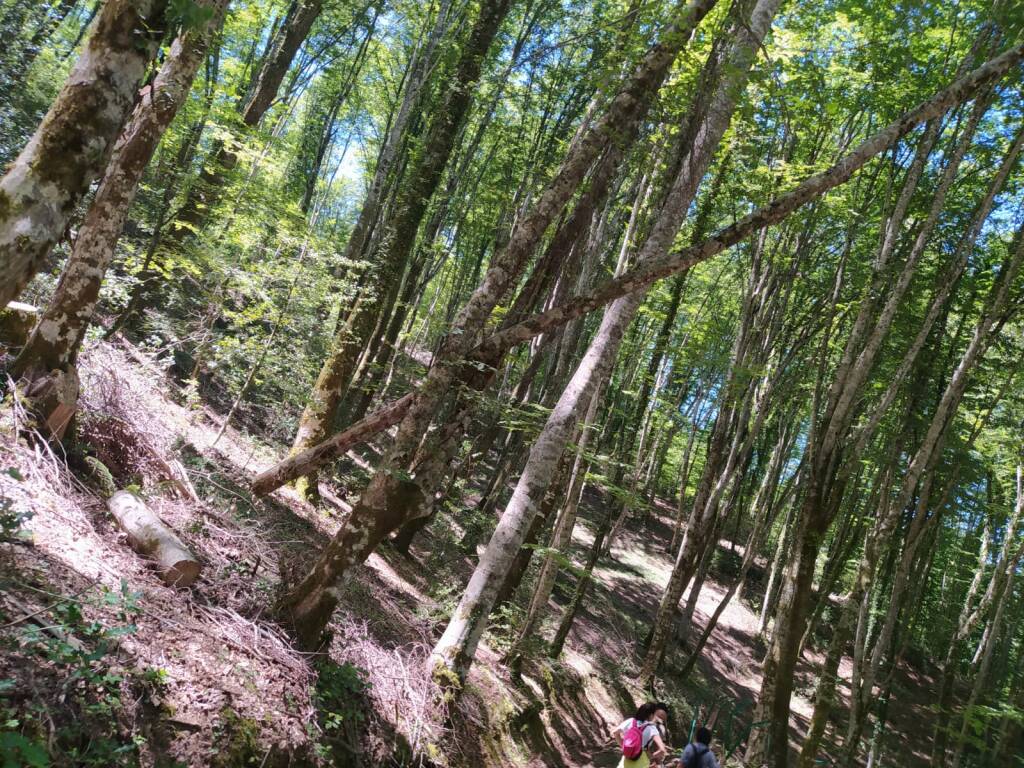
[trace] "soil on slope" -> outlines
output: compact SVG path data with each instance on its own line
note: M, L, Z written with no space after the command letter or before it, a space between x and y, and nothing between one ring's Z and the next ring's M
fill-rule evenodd
M560 662L527 663L524 681L514 681L499 660L511 614L499 611L458 707L444 709L426 671L426 658L476 560L464 546L460 511L475 503L473 486L441 512L405 557L386 546L352 576L334 622L328 655L314 658L295 652L273 618L272 607L282 583L293 582L331 536L375 456L371 445L341 464L342 481L324 486L325 506L315 510L286 488L260 500L248 493L248 482L286 451L229 427L218 440L222 418L177 389L156 363L128 346L102 343L92 347L82 361L84 399L78 430L121 487L135 487L205 564L204 576L187 591L164 586L146 561L130 550L105 509L103 494L80 461L69 472L62 456L15 436L25 425L9 398L4 402L0 451L1 493L32 533L33 542L0 543L0 706L14 731L47 746L60 764L231 765L300 765L601 766L618 762L607 732L647 693L635 687L640 642L670 571L671 512L659 506L625 531L599 569ZM760 648L748 595L727 607L690 681L675 677L685 658L685 642L675 640L656 694L674 705L670 740L683 744L695 712L719 711L719 731L728 743L744 735L760 680ZM893 708L894 740L904 765L926 765L925 731L910 724L924 715L929 678L902 670L898 688L908 693ZM806 724L817 656L808 653L798 673L794 739ZM582 563L596 516L608 499L591 491L573 543L573 557ZM694 619L702 627L726 588L719 570L703 589ZM562 574L549 611L555 618L574 588L574 580ZM187 482L169 480L165 465L181 466ZM729 562L730 544L720 542L720 562Z

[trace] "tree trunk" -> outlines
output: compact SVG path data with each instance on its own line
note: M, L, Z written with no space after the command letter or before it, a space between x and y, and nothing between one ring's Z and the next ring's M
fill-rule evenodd
M851 595L841 609L840 620L834 627L825 658L818 673L818 682L815 689L813 714L800 753L797 768L815 768L818 764L818 753L835 699L835 689L838 678L838 669L860 602L859 595Z
M887 220L868 293L863 298L826 398L823 418L813 426L806 459L808 468L801 524L795 542L796 560L790 567L779 608L774 638L765 661L761 692L755 718L772 721L769 731L754 733L748 745L747 760L758 765L767 758L775 768L784 768L788 760L789 706L801 636L805 629L817 549L836 513L849 475L840 468L856 465L857 451L845 451L848 435L865 382L894 319L896 309L910 283L916 260L909 256L896 281L887 283L886 267L895 247L911 198L936 136L937 126L933 120L923 135L892 215ZM979 70L957 81L964 87ZM917 456L908 474L920 473ZM888 286L888 294L877 289Z
M423 436L457 378L454 364L467 354L494 309L518 278L548 227L568 203L599 153L613 140L623 147L631 146L654 97L673 62L715 0L692 0L690 4L677 3L674 21L613 98L605 115L596 121L575 144L529 213L519 218L507 244L492 260L485 276L459 314L424 382L415 393L383 464L370 481L348 521L328 545L309 577L292 593L285 606L300 637L316 645L337 600L328 592L352 564L362 561L389 532L423 513L423 506L443 476L458 424L445 431L447 442L434 435L424 445ZM413 482L393 469L412 463L416 470ZM477 372L469 375L483 383L490 378ZM275 477L283 477L286 472L274 467Z
M769 720L767 729L754 731L748 743L747 762L760 766L762 758L751 761L750 750L770 755L770 764L776 768L787 768L789 748L789 707L793 688L796 657L808 612L817 551L823 537L821 531L811 526L818 496L809 490L804 503L805 510L795 533L795 547L785 575L777 611L773 640L763 664L762 687L755 720Z
M191 586L201 574L202 565L179 539L145 504L138 496L128 491L118 491L112 495L108 502L109 509L119 526L127 535L129 543L134 550L153 559L157 565L161 579L170 586L185 587Z
M239 105L239 116L244 127L251 129L256 126L273 103L296 54L308 35L314 22L322 10L323 0L295 0L291 5L282 27L273 38L273 46L264 60L254 85L246 101ZM218 141L214 147L197 181L190 190L167 237L167 243L177 245L190 239L201 226L220 201L224 186L238 162L236 145L231 141Z
M513 346L568 323L627 294L643 290L660 279L685 270L716 255L762 229L782 221L801 206L849 180L854 173L916 126L971 98L977 90L1001 78L1024 57L1024 45L1018 45L997 56L940 91L858 145L828 169L810 177L758 209L693 246L672 252L648 266L638 266L586 293L489 336L474 346L475 335L507 290L513 277L521 274L523 261L582 178L584 162L608 135L611 114L622 120L620 108L634 104L634 96L619 95L615 108L591 128L592 137L575 145L579 150L568 159L530 215L518 220L515 232L467 304L441 348L446 365L433 365L427 378L414 394L417 408L411 410L397 455L410 453L420 442L424 425L456 381L469 384L480 381L477 367L453 365L468 356L491 365ZM318 445L319 462L304 466L303 475L338 456L333 438ZM295 463L288 458L272 469L281 484L297 479ZM368 436L368 418L349 428ZM634 81L646 83L648 78L645 71ZM398 400L380 410L390 411Z
M450 2L443 2L438 17L422 47L415 49L407 67L403 97L397 112L389 121L389 128L377 158L374 175L353 228L349 235L342 258L344 262L356 262L365 259L372 245L379 220L383 213L390 186L401 176L398 170L406 132L434 61L436 49L450 23ZM369 270L360 275L360 292L347 315L339 309L333 341L304 408L293 443L291 455L303 453L308 447L321 443L334 428L333 418L343 393L339 370L349 349L338 340L344 337L368 290ZM310 473L308 477L296 478L300 494L313 503L318 497L316 473ZM320 440L311 439L312 434L321 434ZM331 421L326 418L327 414L332 414Z
M608 308L591 345L536 440L517 486L450 622L432 654L430 663L435 669L442 666L464 680L489 617L495 593L523 539L539 502L546 492L555 469L579 417L582 404L588 403L598 385L608 377L627 327L631 323L643 297L638 293L619 299ZM660 215L637 258L642 261L653 259L669 247L696 193L697 187L712 159L713 152L729 124L736 101L741 92L756 50L767 31L780 0L748 0L734 29L736 38L745 38L740 42L716 45L702 76L703 86L693 107L685 159Z
M791 504L783 521L769 571L769 577L765 587L758 623L758 636L765 636L769 619L775 612L777 597L778 586L781 582L781 576L790 543L791 532L793 527L793 517L796 512L796 504Z
M280 31L275 37L274 45L265 58L250 94L240 111L243 124L250 128L257 125L273 102L297 52L308 36L313 24L319 16L323 7L323 0L297 0L290 8Z
M718 535L712 535L700 559L696 572L691 580L686 602L684 606L682 618L685 626L691 626L698 601L718 544Z
M659 280L688 269L714 256L764 228L781 221L803 205L845 182L869 161L889 148L916 126L943 114L952 107L971 99L980 90L999 79L1024 58L1024 44L1009 49L946 87L858 145L825 171L813 175L768 203L716 232L698 244L673 251L648 264L640 264L590 291L491 335L477 345L474 354L489 359L515 345L590 312L624 295L645 289Z
M513 659L518 656L523 642L533 634L542 619L553 591L559 568L559 555L564 557L572 538L580 497L583 490L587 463L584 456L594 429L602 389L599 385L591 398L586 417L581 427L581 436L578 441L566 498L554 527L548 546L551 551L546 555L535 584L532 598L516 639L506 658Z
M611 529L613 519L611 514L606 513L602 517L599 527L595 534L583 571L578 578L576 588L572 597L564 612L548 649L548 657L557 659L561 654L579 609L589 589L592 579L593 572L604 548L605 540Z
M686 680L698 661L705 646L723 613L736 593L741 591L758 552L769 529L775 514L774 497L780 475L792 445L792 438L787 429L783 429L775 446L773 454L754 500L751 506L756 518L745 544L744 554L739 573L714 611L679 675L682 680Z
M358 361L383 313L392 306L416 239L416 233L446 166L466 114L488 50L508 10L511 0L491 0L483 5L453 73L444 96L439 103L414 166L403 181L389 219L382 224L381 250L372 255L376 266L374 286L362 299L347 322L340 326L302 416L292 451L301 451L324 440L332 430L343 394L350 386Z
M55 292L12 369L13 376L41 374L74 364L94 312L101 286L141 179L164 133L187 96L193 79L211 38L223 20L228 0L215 0L209 6L214 14L202 29L190 30L175 40L154 81L147 89L115 146L104 176L81 226Z
M614 304L607 314L590 347L531 448L529 457L510 500L443 635L434 649L431 662L433 666L443 665L464 680L489 617L497 590L522 545L538 505L549 488L556 467L577 424L581 404L589 401L598 383L607 378L621 339L639 304L639 297Z
M637 108L636 93L644 94L652 83L652 69L643 65L628 87L613 100L611 108L578 143L530 213L520 218L507 245L495 256L484 278L462 310L452 330L441 345L436 363L415 393L385 461L366 488L369 503L356 505L357 516L371 516L388 508L387 521L396 526L423 513L420 505L433 496L443 476L461 423L431 433L428 427L458 380L480 388L490 379L471 366L460 366L497 303L502 300L548 226L566 205L598 151L611 138L610 130L643 115ZM529 319L493 336L477 350L490 365L500 358L506 341L532 337L542 326L554 327L608 301L608 296L620 296L643 289L653 281L711 256L750 233L781 220L812 198L845 181L877 153L889 147L914 126L941 113L1004 74L1024 56L1024 46L1017 46L976 69L865 141L831 167L705 241L700 247L680 251L659 259L654 266L634 269L587 295L544 313L533 321ZM331 587L325 577L339 578L357 560L357 553L370 551L389 530L382 522L351 519L327 548L313 572L322 576L309 584L314 591ZM421 490L411 505L407 477L395 468L411 466L416 470L412 478ZM312 609L308 614L325 623L330 613Z
M0 306L4 306L22 291L63 234L73 210L102 171L131 110L137 88L158 47L164 31L165 0L107 0L94 24L84 51L37 131L0 180Z

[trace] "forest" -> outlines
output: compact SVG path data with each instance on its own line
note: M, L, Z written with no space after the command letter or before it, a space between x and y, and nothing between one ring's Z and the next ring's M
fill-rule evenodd
M1011 768L1024 762L1024 1L998 0L0 0L0 766L315 766L719 768Z

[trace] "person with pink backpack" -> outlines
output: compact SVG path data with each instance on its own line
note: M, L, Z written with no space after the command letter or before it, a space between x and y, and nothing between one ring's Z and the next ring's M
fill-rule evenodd
M623 755L617 768L646 768L652 765L656 765L669 753L662 739L658 726L664 724L668 717L667 706L657 702L648 702L639 707L633 717L627 719L613 731Z

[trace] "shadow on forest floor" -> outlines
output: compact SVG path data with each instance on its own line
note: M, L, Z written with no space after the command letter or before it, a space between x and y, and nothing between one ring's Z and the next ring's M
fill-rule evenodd
M295 651L273 618L272 606L282 587L302 576L331 536L380 451L371 444L338 464L322 485L326 504L315 510L288 488L255 500L247 490L252 477L284 453L230 427L218 441L219 415L170 401L171 383L147 369L146 359L131 350L100 343L83 360L87 411L123 418L159 455L182 462L199 500L177 497L165 487L140 480L147 501L205 563L203 578L189 591L165 587L115 528L96 489L12 442L2 449L4 466L19 466L32 482L4 490L19 505L32 510L37 546L14 551L14 567L55 593L69 595L92 583L119 590L122 579L138 597L137 630L122 641L120 663L137 670L160 669L166 676L157 708L139 713L133 727L152 735L152 746L187 764L211 764L211 750L234 750L269 765L289 759L345 763L323 724L324 691L310 658ZM672 567L668 549L674 526L674 508L658 502L643 520L625 526L609 556L600 560L590 594L583 604L559 662L528 661L523 682L512 680L498 658L509 640L509 621L518 609L498 613L482 645L463 700L446 726L425 664L475 564L477 549L462 542L490 467L481 462L460 497L442 500L439 514L414 542L409 558L385 545L346 583L332 628L331 661L351 676L340 678L366 725L360 734L363 764L404 766L443 750L451 766L522 765L563 767L616 765L618 758L608 733L645 694L634 686L642 641ZM733 732L750 724L749 709L759 689L761 654L754 611L739 597L726 609L689 681L677 677L691 645L726 590L727 574L714 570L698 600L693 630L673 640L656 691L675 706L669 738L676 747L685 743L694 708L707 705L740 710ZM892 706L893 745L906 766L926 765L927 730L917 725L927 714L929 678L901 668L897 688L907 694ZM589 488L569 555L581 565L609 498ZM808 652L799 667L791 733L795 743L805 727L818 656ZM575 588L574 577L561 573L541 635L547 638ZM718 545L721 563L736 557L725 540ZM89 608L104 621L115 621L110 609ZM758 603L757 579L744 597ZM832 722L840 726L846 717L840 708Z

